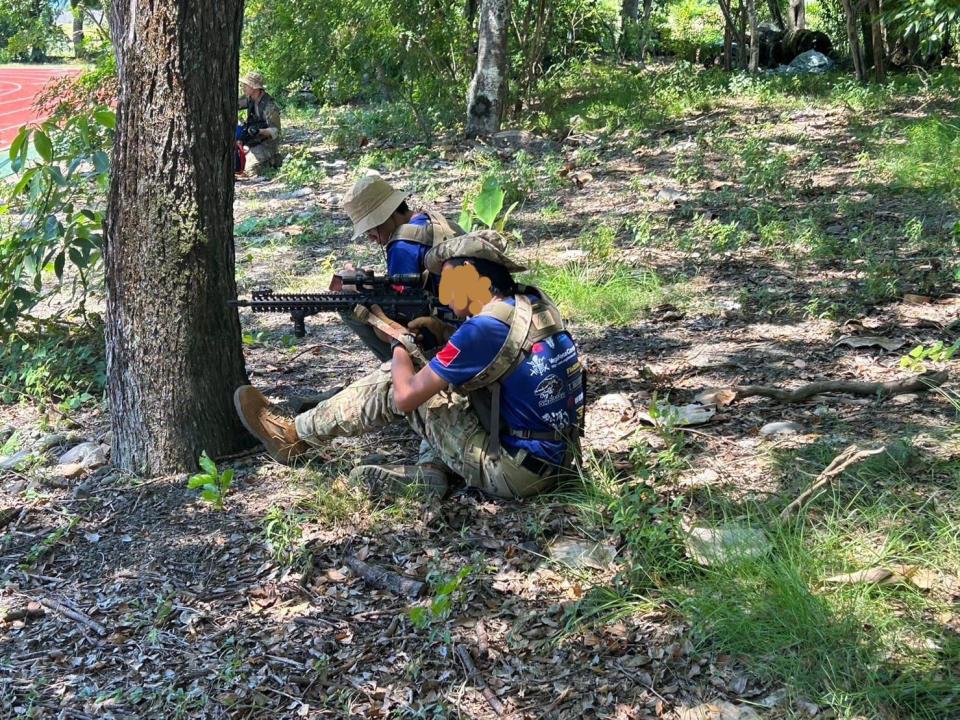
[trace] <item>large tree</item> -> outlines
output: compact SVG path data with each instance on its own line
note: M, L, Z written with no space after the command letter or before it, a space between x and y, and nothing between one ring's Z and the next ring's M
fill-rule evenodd
M106 249L108 396L111 408L115 463L122 468L149 475L192 469L203 449L214 455L235 451L248 442L232 406L232 391L246 380L238 315L226 302L235 295L233 228L233 152L243 0L200 2L188 0L127 0L109 3L120 86L117 129L106 223Z
M508 71L507 40L511 0L481 0L480 9L478 55L477 66L468 94L468 115L466 133L468 137L485 136L499 131L507 98L507 79Z

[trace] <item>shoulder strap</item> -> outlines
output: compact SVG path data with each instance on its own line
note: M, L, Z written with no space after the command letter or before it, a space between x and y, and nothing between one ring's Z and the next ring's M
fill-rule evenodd
M498 315L505 315L509 317L509 331L506 341L488 365L473 378L456 389L460 392L468 393L479 388L495 383L509 371L522 356L522 350L533 319L532 305L525 296L517 294L513 308L505 302L496 303L480 312L480 316L490 316L501 319ZM509 312L498 306L507 306Z
M433 244L430 234L429 225L425 226L420 226L408 223L399 226L394 232L388 244L388 246L396 241L401 240L412 242L429 247Z

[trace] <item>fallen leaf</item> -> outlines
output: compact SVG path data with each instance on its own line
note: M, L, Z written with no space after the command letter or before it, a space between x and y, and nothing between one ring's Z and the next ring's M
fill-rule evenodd
M900 583L908 580L907 576L893 569L884 567L874 567L859 571L834 576L824 579L825 583L842 585L855 584L867 584L890 585Z
M927 296L906 293L903 297L903 302L907 304L920 305L933 303L933 299Z
M736 392L728 388L723 388L719 389L708 389L700 392L694 397L694 401L705 406L712 406L723 407L729 405L736 399Z
M611 564L615 556L615 549L611 546L578 538L568 537L559 537L549 544L547 548L551 558L572 568L588 567L600 570L604 569Z
M893 351L903 346L907 342L903 339L887 338L872 336L844 336L834 344L834 347L845 345L853 348L874 347L872 346L880 347L888 351Z
M594 179L591 173L585 172L575 172L570 174L570 178L578 188L582 188Z
M331 568L326 571L326 577L333 582L344 582L347 578L346 574L336 569Z
M641 410L635 414L638 419L648 424L659 427L665 425L680 426L699 425L709 422L716 413L716 407L696 403L683 406L676 406L665 403L658 403L655 417L648 412Z
M717 528L693 527L685 527L687 553L699 564L709 566L714 564L760 557L770 550L770 544L764 533L758 529L729 526Z
M752 720L760 717L753 709L746 705L735 705L726 701L716 701L718 702L707 703L680 710L678 716L679 720Z

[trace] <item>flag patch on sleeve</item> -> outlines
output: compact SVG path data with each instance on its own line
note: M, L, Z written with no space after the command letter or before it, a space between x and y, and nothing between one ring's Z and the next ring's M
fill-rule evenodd
M439 351L435 357L442 366L449 367L452 362L460 355L460 349L451 342L448 342L441 351Z

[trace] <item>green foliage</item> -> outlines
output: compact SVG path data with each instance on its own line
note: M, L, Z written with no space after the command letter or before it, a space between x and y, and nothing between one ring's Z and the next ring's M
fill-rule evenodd
M7 188L0 209L0 225L4 231L0 238L0 323L12 327L50 293L58 291L65 281L71 282L79 309L83 309L86 293L101 262L103 213L102 201L109 179L109 160L105 149L112 140L115 117L108 108L99 108L91 113L75 116L58 125L48 122L34 128L24 127L9 148L10 164L17 175L15 184ZM31 160L29 152L32 146L38 159Z
M216 464L204 450L199 459L199 465L203 471L189 478L187 488L192 489L199 489L201 498L205 501L212 503L217 510L222 510L224 506L224 501L226 494L231 487L234 476L234 470L229 468L220 473Z
M66 410L71 410L100 397L105 386L106 374L102 329L99 325L77 326L47 324L30 333L26 328L0 335L0 403L10 403L26 399L60 402Z
M937 341L930 346L918 345L900 359L900 367L909 369L916 372L925 372L927 368L927 361L938 363L949 362L960 349L960 339L948 346L942 341Z
M681 304L678 287L665 288L657 273L644 269L636 269L621 265L597 267L582 261L559 266L538 266L528 282L544 289L556 302L565 316L577 320L585 320L607 325L621 325L629 323L650 308L664 301L668 296L674 304Z
M474 566L469 565L460 569L455 575L448 577L433 578L431 583L433 596L428 606L413 606L408 613L411 623L419 629L425 628L436 622L440 622L447 619L453 610L454 603L461 589L461 585L475 570Z
M267 513L261 522L263 537L275 562L284 567L297 566L302 566L310 562L310 553L302 545L303 532L302 527L304 520L303 515L274 506Z
M493 229L502 233L509 218L518 203L514 203L503 212L505 193L494 177L486 177L483 182L481 189L470 206L466 200L459 219L460 226L467 232L476 229L478 220L486 229Z
M939 191L955 195L960 193L960 174L956 170L960 165L960 125L937 118L929 118L909 127L906 132L906 141L887 148L881 159L881 164L889 170L901 186L927 191Z
M57 11L54 4L32 0L5 0L0 6L0 62L40 62L47 58L48 53L63 43L67 39L56 22Z

